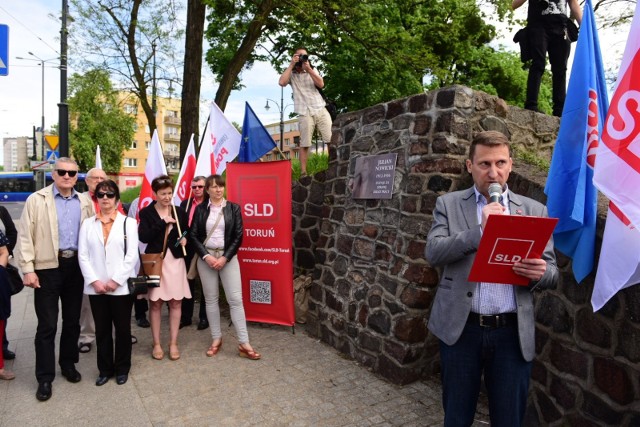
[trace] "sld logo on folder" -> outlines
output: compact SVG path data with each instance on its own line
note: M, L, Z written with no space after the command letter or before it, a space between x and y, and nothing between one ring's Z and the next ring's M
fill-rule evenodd
M470 272L468 280L474 282L480 282L499 283L517 285L529 285L529 279L514 273L512 268L515 263L527 258L541 258L545 248L559 219L516 215L490 215Z

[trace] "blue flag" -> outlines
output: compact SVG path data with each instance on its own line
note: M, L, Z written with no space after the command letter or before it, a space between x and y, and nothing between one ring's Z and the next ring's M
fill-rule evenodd
M572 258L573 273L577 282L581 281L593 270L594 260L597 206L597 192L593 182L595 156L608 108L608 98L598 36L591 1L586 0L570 78L558 136L554 150L545 190L549 216L560 218L554 233L555 247L566 255Z
M239 162L253 162L257 161L264 155L277 146L273 139L262 124L248 103L245 103L245 114L242 129L241 143L238 158Z

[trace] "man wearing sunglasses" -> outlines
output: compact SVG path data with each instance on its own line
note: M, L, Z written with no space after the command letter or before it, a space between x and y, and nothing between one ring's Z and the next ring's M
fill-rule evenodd
M202 176L197 176L193 178L191 185L191 198L181 202L180 207L184 209L188 215L188 225L191 226L195 208L204 201L204 189L206 177ZM182 298L182 312L180 323L180 328L192 325L192 320L194 308L194 302L195 298ZM209 324L205 308L204 294L200 291L200 302L198 330L203 330L208 328ZM195 252L191 245L187 245L187 256L185 260L188 269L190 265ZM191 293L193 297L196 285L199 278L188 280Z
M54 183L30 195L25 204L19 223L18 243L15 251L19 266L24 274L24 285L34 288L34 305L38 323L34 342L36 351L35 372L39 385L36 394L37 400L46 401L51 397L53 381L55 377L55 340L57 329L59 299L62 303L62 327L58 362L63 376L70 382L75 383L81 381L81 376L74 366L80 360L77 344L80 332L79 320L82 302L84 283L77 256L79 231L82 221L95 213L91 200L75 191L74 186L77 180L78 166L74 160L64 157L56 161L52 175Z

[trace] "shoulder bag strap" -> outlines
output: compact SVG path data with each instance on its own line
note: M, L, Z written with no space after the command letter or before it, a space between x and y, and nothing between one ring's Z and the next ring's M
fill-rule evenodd
M209 240L220 221L223 215L223 211L222 208L213 226L205 238L205 239L203 242L203 244L207 244L205 243Z
M127 239L126 222L128 218L129 217L125 217L123 228L124 230L124 256L126 259L127 247Z
M167 240L169 232L169 226L167 225L165 234L164 239L162 252L162 258L164 258L166 254ZM176 220L177 222L177 219Z

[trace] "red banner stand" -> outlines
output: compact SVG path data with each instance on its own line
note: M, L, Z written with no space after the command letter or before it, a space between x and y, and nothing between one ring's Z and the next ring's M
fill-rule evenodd
M242 281L243 300L247 321L293 326L295 321L293 279L291 176L291 164L289 160L260 163L228 163L227 168L227 199L240 205L243 218L243 242L238 252Z

